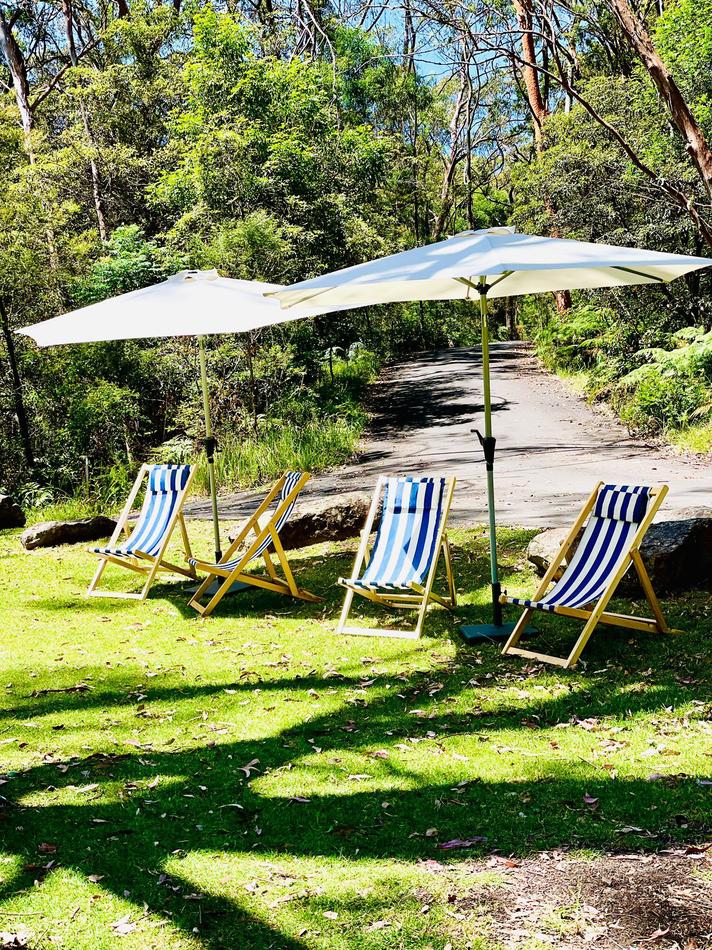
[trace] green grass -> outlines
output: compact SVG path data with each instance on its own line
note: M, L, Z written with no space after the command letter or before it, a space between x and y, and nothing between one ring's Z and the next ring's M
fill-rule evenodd
M319 422L310 422L300 426L293 424L266 429L261 432L259 438L226 438L221 441L215 464L218 485L223 489L249 488L276 480L287 470L299 470L317 472L344 462L353 454L363 430L366 417L361 418L326 418ZM209 490L208 468L202 453L196 460L195 488L206 495Z
M669 441L680 450L697 454L704 454L712 452L712 422L708 422L698 425L693 425L686 428L672 432L669 436Z
M230 598L213 618L201 620L187 607L184 585L163 582L145 603L82 599L93 564L80 546L23 553L15 531L0 536L3 590L0 648L0 932L31 931L30 946L79 950L169 948L435 948L497 948L497 929L485 897L500 875L484 858L490 854L524 856L551 849L572 849L593 859L608 849L657 850L674 841L700 842L710 831L710 774L709 595L696 594L665 602L672 623L687 633L669 638L600 631L579 669L568 673L500 656L495 646L466 647L457 636L457 622L486 619L487 565L484 532L454 532L455 566L463 601L454 618L436 607L420 642L336 637L332 633L341 598L333 579L348 570L354 544L320 546L294 553L295 570L304 586L325 594L323 605L296 604L260 591ZM523 555L527 533L502 532L502 567L509 591L532 590ZM573 629L548 616L542 620L548 647L560 650ZM210 551L210 525L190 523L198 555ZM487 839L466 849L442 850L440 843L479 836ZM382 623L388 618L364 604L360 616ZM132 578L115 573L112 583L127 590ZM550 925L565 934L566 915Z

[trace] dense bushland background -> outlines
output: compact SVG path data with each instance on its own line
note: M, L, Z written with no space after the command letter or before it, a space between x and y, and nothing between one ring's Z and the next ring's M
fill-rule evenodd
M706 136L712 133L712 0L660 0L656 5L585 0L571 4L523 1L437 5L424 0L388 4L261 0L257 3L63 0L0 2L0 485L31 507L71 498L77 506L112 503L124 493L138 460L198 457L201 422L196 343L191 340L142 341L38 350L15 328L156 281L186 267L216 268L225 275L286 283L441 237L458 230L508 222L528 231L694 253L711 252L712 159L705 165ZM365 423L362 393L382 362L410 350L473 342L477 334L467 305L410 304L336 314L241 336L210 339L210 370L223 485L233 487L266 481L287 465L325 466L349 456ZM550 367L579 374L592 398L607 398L631 427L704 451L712 444L712 324L709 276L696 275L675 285L502 303L493 315L502 333L531 336ZM663 70L652 70L631 38L626 12L640 21ZM663 80L674 83L692 125L671 108Z

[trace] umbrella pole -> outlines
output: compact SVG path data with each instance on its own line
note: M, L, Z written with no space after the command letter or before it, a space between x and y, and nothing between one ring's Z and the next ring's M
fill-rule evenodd
M204 445L207 459L213 520L215 559L217 564L222 558L216 483L214 467L214 456L217 446L217 442L213 435L211 417L204 337L198 335L200 368L205 424L205 432Z
M494 488L494 466L496 439L492 436L492 416L488 325L487 318L487 295L489 288L484 277L480 277L477 286L480 302L483 392L485 431L484 436L476 430L485 456L487 488L492 605L492 623L461 626L460 631L466 641L491 640L507 639L514 628L514 623L503 623L502 606L500 602L501 587L498 574L496 531L496 518ZM527 626L525 633L529 634L536 632Z
M502 606L499 601L501 590L498 575L496 531L496 518L494 488L494 462L496 441L492 434L492 419L488 324L487 315L487 296L488 286L482 277L478 286L480 298L483 390L485 430L484 437L479 436L484 451L486 468L488 512L492 602L492 623L498 627L502 626Z

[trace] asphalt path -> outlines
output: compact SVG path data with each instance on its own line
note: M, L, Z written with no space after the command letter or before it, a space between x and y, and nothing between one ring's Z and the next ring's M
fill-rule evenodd
M498 523L507 525L558 526L569 524L598 479L617 484L669 484L670 492L661 516L671 518L684 509L712 507L712 461L680 455L667 446L633 438L606 408L591 406L557 377L547 372L527 344L504 342L491 345L493 427L497 442L495 485ZM369 403L372 419L359 454L345 466L314 477L305 490L309 495L335 499L349 491L371 490L379 475L430 473L454 474L458 480L451 520L458 524L480 524L486 521L486 489L483 456L473 428L484 429L480 348L454 348L417 356L386 368L372 388ZM220 496L221 517L239 519L253 511L255 492ZM189 518L210 518L209 500L192 499L185 510Z

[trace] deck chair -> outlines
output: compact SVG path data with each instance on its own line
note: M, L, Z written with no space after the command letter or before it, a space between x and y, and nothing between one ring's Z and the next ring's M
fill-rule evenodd
M279 534L293 511L297 497L310 477L310 472L287 472L276 483L250 518L244 523L235 539L219 563L206 562L191 557L190 563L196 570L207 572L207 577L198 588L189 603L199 614L208 616L235 583L250 585L308 601L319 602L321 598L299 587L294 578L280 539ZM267 577L246 572L246 567L260 556L264 561ZM200 601L216 578L220 579L217 589L204 606ZM276 557L282 569L284 578L279 578L272 560L270 548Z
M165 552L176 524L180 526L186 558L190 558L191 550L182 509L195 472L190 465L157 465L143 464L107 547L92 547L87 550L101 559L87 592L88 596L108 597L144 600L148 593L159 571L169 571L193 578L197 576L194 568L175 565L165 560ZM99 591L97 587L106 568L110 563L147 576L141 592ZM129 516L145 478L147 483L142 507L137 522L130 529ZM123 533L127 538L120 542Z
M416 639L421 635L428 605L433 601L451 610L457 605L450 549L445 530L455 485L455 477L381 477L377 483L350 578L339 578L338 583L346 589L345 600L336 633ZM355 594L388 608L415 608L419 611L414 630L376 629L346 625ZM444 559L449 595L442 596L432 591L441 554ZM381 520L372 550L369 555L369 540L382 496L383 500Z
M600 482L589 497L561 548L549 567L532 599L500 595L501 604L522 605L525 609L502 651L568 668L576 664L598 623L651 632L673 633L667 623L640 555L640 545L668 490L666 485L656 487L607 485ZM535 609L586 621L585 625L568 657L550 656L517 646ZM653 619L641 618L609 612L605 608L631 564L635 568L642 588L653 614ZM579 544L561 576L552 589L547 590L562 567L585 523L585 528Z

